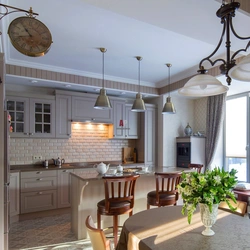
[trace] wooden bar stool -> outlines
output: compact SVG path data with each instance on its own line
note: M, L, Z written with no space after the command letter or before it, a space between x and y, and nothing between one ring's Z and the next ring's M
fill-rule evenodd
M188 166L189 169L194 169L199 173L201 173L201 171L203 167L203 165L202 164L198 164L190 163Z
M130 217L133 213L135 187L136 181L139 175L135 175L131 175L117 176L103 176L105 192L105 198L97 203L97 225L100 230L101 226L101 215L113 216L113 229L114 243L116 247L118 238L118 216L124 214L129 214Z
M159 206L157 207L172 205L176 205L177 201L179 197L178 193L177 186L180 182L181 176L181 172L176 172L178 173L155 173L156 189L157 190L152 191L147 194L147 209L149 209L151 204L151 206L157 206Z

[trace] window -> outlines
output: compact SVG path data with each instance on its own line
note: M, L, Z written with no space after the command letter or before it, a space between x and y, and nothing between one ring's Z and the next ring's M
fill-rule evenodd
M226 167L229 171L233 168L238 171L237 175L239 181L245 181L243 182L249 181L247 168L247 152L246 148L248 143L248 137L247 139L248 131L247 127L248 116L247 112L248 108L248 95L241 96L236 97L228 99L226 103L226 126L225 141L226 163Z

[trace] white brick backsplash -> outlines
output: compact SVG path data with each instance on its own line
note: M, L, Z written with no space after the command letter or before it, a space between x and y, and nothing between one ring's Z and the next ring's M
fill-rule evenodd
M66 163L73 162L88 162L111 161L122 161L122 147L135 147L135 140L126 140L108 139L108 125L102 125L102 126L95 124L91 126L83 123L77 127L72 125L72 136L68 139L52 139L20 138L10 138L10 165L23 164L33 164L33 155L41 155L43 160L46 159L58 158L56 157L64 158Z

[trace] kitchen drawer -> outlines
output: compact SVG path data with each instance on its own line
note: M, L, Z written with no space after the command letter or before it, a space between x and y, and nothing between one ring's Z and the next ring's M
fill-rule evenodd
M57 170L46 170L44 171L35 171L21 172L21 178L26 178L41 177L46 177L55 176L56 178L57 174Z
M21 192L40 191L52 189L57 189L57 177L46 177L38 176L34 178L22 178L21 181Z
M57 208L57 191L55 190L46 190L48 191L32 192L22 193L21 196L21 214L33 212L48 210Z

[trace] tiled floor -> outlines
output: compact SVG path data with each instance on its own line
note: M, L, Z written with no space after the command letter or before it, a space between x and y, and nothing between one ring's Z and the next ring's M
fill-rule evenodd
M50 250L54 249L67 250L83 249L87 250L91 250L91 244L89 240L83 240L77 241L74 235L71 231L70 214L68 213L66 214L56 215L26 220L19 222L15 222L11 224L9 237L10 243L9 250L33 249L40 250Z

